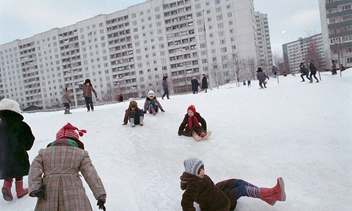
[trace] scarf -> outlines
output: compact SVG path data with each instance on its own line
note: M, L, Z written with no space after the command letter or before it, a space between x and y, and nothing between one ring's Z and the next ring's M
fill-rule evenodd
M190 117L188 117L188 127L191 131L193 127L192 123L193 125L193 121L195 126L195 127L199 127L200 125L198 119L194 116Z

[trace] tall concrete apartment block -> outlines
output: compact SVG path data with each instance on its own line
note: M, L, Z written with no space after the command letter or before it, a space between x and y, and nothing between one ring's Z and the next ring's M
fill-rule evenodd
M346 67L352 67L352 0L319 0L320 13L322 32L324 43L324 52L325 50L327 68L329 68L331 64L331 60L335 60L338 64L342 64Z
M56 105L61 105L61 96L63 87L69 87L74 104L83 104L83 97L78 85L87 78L91 79L93 85L98 93L99 98L105 101L115 99L117 94L122 94L124 98L145 96L149 89L154 90L159 96L162 92L161 82L164 75L168 76L171 93L180 93L190 91L190 79L195 75L199 80L202 73L207 74L211 88L220 79L224 82L235 79L231 65L234 54L240 59L252 58L259 63L259 57L256 38L256 26L253 0L152 0L109 14L102 14L62 28L55 28L28 38L0 45L0 98L11 98L18 101L23 108L33 105L49 108Z
M255 16L256 16L257 36L259 52L260 56L260 60L259 64L261 67L265 67L270 69L270 71L273 64L272 52L271 45L268 19L267 14L263 14L258 12L256 12Z
M324 47L322 34L319 34L305 38L301 38L295 41L289 43L283 44L283 48L284 62L285 66L284 68L287 73L298 73L300 70L299 65L301 61L305 62L307 66L308 60L313 60L315 65L319 71L325 70L326 64L325 62Z

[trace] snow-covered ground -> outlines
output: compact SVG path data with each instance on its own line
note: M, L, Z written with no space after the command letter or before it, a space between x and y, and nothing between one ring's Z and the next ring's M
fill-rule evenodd
M328 73L321 73L322 81L318 83L301 82L299 75L294 76L280 77L280 85L276 79L270 78L267 89L259 89L258 81L252 81L252 87L237 87L233 84L228 84L217 89L210 90L206 93L171 96L170 100L160 100L166 112L154 116L147 114L143 126L133 128L129 125L122 126L124 112L129 102L97 106L94 112L87 113L85 108L73 109L71 115L63 115L63 111L40 113L24 113L25 120L31 127L36 139L34 146L29 152L31 161L37 154L38 150L54 140L56 132L65 124L69 122L81 129L89 131L81 138L103 182L108 194L106 206L108 211L175 211L182 210L180 203L183 192L179 186L179 177L184 170L183 161L189 157L197 157L203 160L206 172L214 182L230 178L241 178L261 187L272 187L276 182L277 177L282 176L285 181L287 200L271 206L258 199L244 197L239 200L236 211L271 211L275 210L296 211L348 211L352 209L352 129L352 68L344 71L342 77ZM178 128L189 104L194 104L197 110L206 120L212 135L208 140L197 142L193 138L177 135ZM11 202L0 200L1 211L34 210L36 199L27 196L21 199L16 198ZM86 190L94 210L98 210L95 200L87 184ZM138 100L139 107L143 106L144 100ZM25 177L25 188L29 185Z

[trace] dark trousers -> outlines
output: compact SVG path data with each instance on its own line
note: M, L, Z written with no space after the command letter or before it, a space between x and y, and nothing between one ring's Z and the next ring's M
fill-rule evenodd
M316 73L312 73L311 71L310 76L311 81L313 79L312 76L318 81L318 78L316 77Z
M70 104L68 103L63 103L63 105L65 108L66 109L70 109Z
M167 96L168 100L169 98L169 90L168 89L164 89L164 95L163 93L162 98L165 96Z
M308 73L303 73L300 75L303 81L304 81L304 77L305 75L307 79L310 80L311 80L308 75Z
M91 110L93 111L94 109L93 102L91 97L85 97L86 106L88 111Z
M144 116L144 114L143 109L139 109L138 112L134 110L131 110L130 113L130 118L134 118L134 124L140 124L140 117L143 116Z
M264 88L266 88L265 81L259 81L259 85L262 89L263 87L264 85Z

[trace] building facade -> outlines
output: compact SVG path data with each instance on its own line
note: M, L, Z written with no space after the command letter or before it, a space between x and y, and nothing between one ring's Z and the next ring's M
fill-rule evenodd
M320 13L322 32L324 43L324 52L326 57L325 62L327 66L325 67L330 69L331 60L337 61L337 64L341 64L347 67L352 67L352 0L319 0Z
M324 48L323 37L321 33L316 35L305 38L301 38L295 41L289 43L283 44L283 48L284 64L287 66L283 69L289 73L298 73L300 70L299 66L300 62L306 63L310 60L313 60L315 65L319 71L325 70L326 65L325 61Z
M256 17L257 35L258 45L260 57L260 60L259 65L264 69L270 68L270 71L273 64L272 52L269 29L269 24L267 14L259 13L261 12L256 12Z
M0 45L0 98L10 98L18 101L23 108L33 105L49 108L53 106L61 105L61 94L64 87L69 88L74 105L83 104L83 96L79 86L85 79L89 78L98 93L98 97L104 101L114 100L118 94L122 94L124 98L145 96L147 92L151 89L160 94L162 90L161 83L163 76L168 76L171 93L179 93L191 91L190 81L193 76L200 78L202 73L207 74L210 88L237 78L240 71L248 71L246 66L236 66L234 60L246 63L250 57L257 66L260 61L257 38L255 14L253 0L153 0L129 7L123 10L109 14L102 14L62 28L55 28L28 38Z

